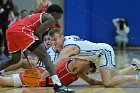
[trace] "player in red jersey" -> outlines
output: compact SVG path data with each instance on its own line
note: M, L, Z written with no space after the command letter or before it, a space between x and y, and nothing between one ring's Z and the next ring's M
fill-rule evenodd
M92 73L96 71L96 67L94 63L92 62L80 59L71 59L67 62L66 62L60 66L60 67L56 69L58 76L63 84L68 85L74 82L75 81L79 78L79 76L88 83L93 85L94 84L102 84L102 82L88 77L87 74L88 74L92 72ZM0 77L0 81L3 81L1 82L0 82L0 86L13 86L18 87L25 86L25 85L22 79L23 79L23 74L22 72L18 74L13 74L12 77ZM52 86L53 84L52 80L50 76L49 77L47 72L47 75L45 75L46 78L41 81L39 85L40 86ZM41 67L38 68L40 72L44 74L45 73L43 73L45 69Z
M46 12L46 10L51 4L52 6L52 2L49 0L36 0L35 3L35 12L38 13ZM59 23L58 21L57 23L53 25L53 28L61 28L60 24Z
M42 41L42 36L45 31L53 26L61 17L63 13L63 11L61 7L59 5L53 4L47 8L47 13L39 13L28 16L18 21L13 24L7 29L6 34L7 41L9 52L11 53L12 57L12 59L7 60L3 62L0 62L0 70L4 69L9 66L15 64L19 62L21 58L21 51L25 52L25 50L28 50L36 55L39 59L41 61L45 64L46 69L50 74L52 78L54 85L55 83L54 90L57 91L67 91L67 89L64 85L63 87L57 75L53 64L51 61L49 54L45 52L44 42L43 44Z

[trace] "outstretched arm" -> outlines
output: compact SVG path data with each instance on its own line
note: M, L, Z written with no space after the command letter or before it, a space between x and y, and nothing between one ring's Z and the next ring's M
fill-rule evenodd
M88 83L92 85L102 85L102 82L98 80L94 79L91 78L84 74L79 74L80 78L87 82Z
M79 48L78 47L73 45L68 45L70 46L67 46L61 50L60 54L58 58L54 63L54 65L56 69L64 63L68 61L70 56L77 54L78 54L79 50Z

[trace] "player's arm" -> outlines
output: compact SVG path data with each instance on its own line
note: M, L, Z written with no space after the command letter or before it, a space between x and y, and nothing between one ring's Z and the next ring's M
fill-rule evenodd
M94 79L91 78L84 74L79 74L80 78L87 82L88 83L92 85L102 85L102 82L98 80Z
M118 21L121 19L118 18L116 18L112 20L113 23L115 27L118 27Z
M58 58L54 63L55 68L57 69L59 66L68 61L70 56L74 55L79 53L79 48L78 47L73 45L68 45L70 46L67 46L61 50L60 54Z
M54 17L49 14L44 14L46 13L42 14L42 21L41 19L42 23L39 27L35 32L35 34L41 41L42 39L43 33L49 30L46 30L50 28L56 23L56 22L54 18Z

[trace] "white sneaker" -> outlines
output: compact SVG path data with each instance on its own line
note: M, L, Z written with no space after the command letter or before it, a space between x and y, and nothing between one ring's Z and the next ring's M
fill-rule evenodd
M3 76L4 74L4 70L1 70L0 72L0 76Z
M139 60L135 58L132 59L132 65L137 69L135 70L140 71L140 60Z
M74 90L71 89L63 85L62 86L58 86L56 83L54 86L54 93L74 93Z
M136 81L139 82L140 82L140 73L136 74Z

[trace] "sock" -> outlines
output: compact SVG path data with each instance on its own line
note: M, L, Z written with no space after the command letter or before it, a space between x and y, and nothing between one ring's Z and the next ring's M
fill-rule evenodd
M137 74L136 76L136 81L140 80L139 79L139 76Z
M138 69L138 67L134 64L132 64L133 67L136 72Z
M62 86L61 82L60 81L60 80L57 75L53 75L52 78L53 83L59 85L57 86Z
M0 75L3 75L4 74L4 70L1 70L0 73Z

